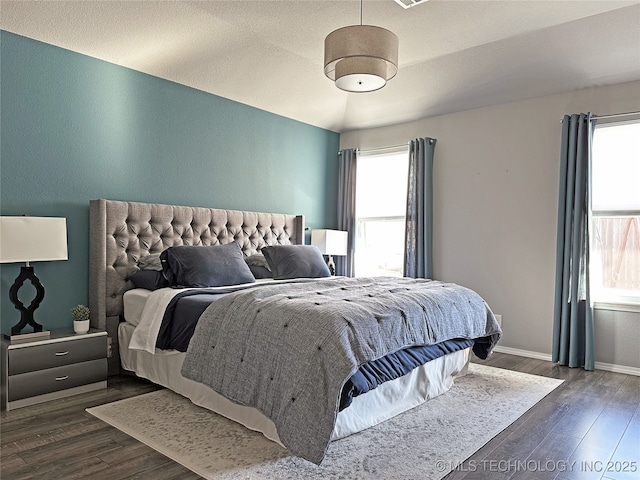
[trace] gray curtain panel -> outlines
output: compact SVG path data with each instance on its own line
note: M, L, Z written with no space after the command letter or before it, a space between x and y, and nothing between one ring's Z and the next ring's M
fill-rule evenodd
M426 137L414 140L409 143L409 163L404 260L404 276L414 278L433 278L433 260L432 255L433 233L433 167L436 139Z
M357 154L355 149L345 149L338 153L339 176L338 195L338 229L344 231L348 231L348 241L347 256L336 257L336 274L350 277L354 276L354 253L356 229L356 180Z
M582 367L586 370L594 370L594 332L593 309L591 305L589 291L589 175L593 129L595 125L591 113L583 114L565 115L562 125L558 227L553 342L552 361L570 367Z

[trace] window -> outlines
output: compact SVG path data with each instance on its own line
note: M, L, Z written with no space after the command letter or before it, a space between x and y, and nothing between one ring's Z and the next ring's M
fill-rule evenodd
M590 273L592 298L596 303L640 305L640 121L597 125L594 132L591 177L591 212L592 216L591 243L591 264Z
M358 152L356 188L356 235L354 265L355 275L359 277L372 276L403 276L405 224L408 172L408 146L401 149L388 150L384 153L376 153Z

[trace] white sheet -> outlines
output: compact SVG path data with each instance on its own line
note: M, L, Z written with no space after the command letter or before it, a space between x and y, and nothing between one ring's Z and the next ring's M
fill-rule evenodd
M452 386L454 377L466 374L468 364L470 357L470 348L446 355L417 368L401 378L388 382L369 392L354 398L350 406L338 414L332 440L342 438L375 425L445 392ZM211 410L235 421L249 428L260 432L273 441L280 443L276 428L272 421L255 409L234 404L208 387L183 377L180 373L185 353L174 351L155 350L153 354L147 351L130 349L129 345L134 332L137 328L125 322L120 324L119 329L120 356L123 368L134 372L139 376L170 389L190 399L193 403Z
M163 316L166 309L171 300L179 293L189 289L161 288L150 293L141 314L140 320L133 333L129 346L130 349L137 350L146 351L152 354L156 351L155 347Z

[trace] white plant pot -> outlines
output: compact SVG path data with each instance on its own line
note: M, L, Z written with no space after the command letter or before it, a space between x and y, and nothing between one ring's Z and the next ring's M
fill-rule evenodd
M87 321L73 321L74 332L78 334L83 334L88 332L90 327L90 320L85 320Z

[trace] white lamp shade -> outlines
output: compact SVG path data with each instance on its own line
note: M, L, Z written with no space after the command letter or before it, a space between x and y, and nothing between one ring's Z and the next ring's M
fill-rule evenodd
M311 244L317 246L322 254L341 256L347 255L348 241L348 232L335 230L321 229L311 231Z
M17 217L3 216L0 219L0 263L34 262L41 261L68 260L66 218L21 216Z

